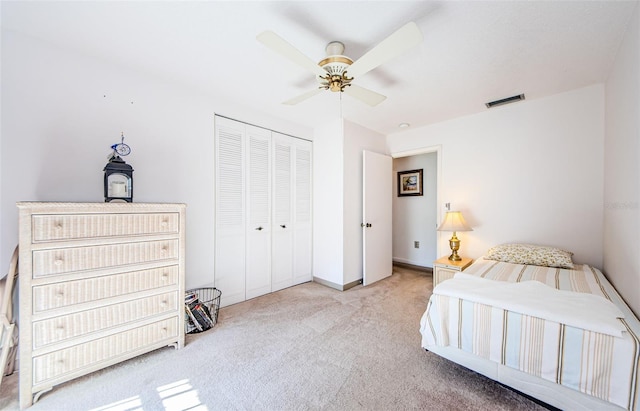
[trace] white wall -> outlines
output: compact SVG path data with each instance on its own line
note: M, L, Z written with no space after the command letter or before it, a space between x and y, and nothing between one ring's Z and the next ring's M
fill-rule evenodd
M339 288L362 278L362 229L360 225L363 219L362 200L362 151L367 150L387 154L385 136L353 123L338 118L328 122L315 130L313 155L314 177L314 219L313 272L314 278L326 281Z
M604 85L596 85L544 98L524 101L491 109L479 114L390 135L387 139L391 154L431 146L442 145L440 205L449 201L453 209L462 211L474 231L459 234L464 255L474 258L482 256L491 245L507 242L526 242L563 247L575 253L574 260L602 268L603 163L604 127ZM450 233L440 233L441 249L445 250Z
M637 6L609 77L606 84L606 133L604 151L604 272L636 314L640 315L640 165L639 160L640 154L640 6Z
M321 279L339 285L343 285L343 260L344 240L343 217L344 170L343 123L341 119L337 118L331 121L327 121L324 126L317 128L314 133L313 162L313 183L314 187L313 200L313 277Z
M437 206L436 202L437 196L437 154L434 152L426 154L397 158L393 161L394 178L393 189L393 257L394 261L425 267L432 267L434 260L438 258L437 253ZM423 196L397 197L397 171L423 169ZM414 241L419 241L419 248L414 248Z
M195 90L184 88L104 62L53 47L45 43L2 30L2 93L0 221L2 232L0 239L1 267L8 267L10 254L17 243L17 201L75 201L104 202L102 188L103 168L106 164L111 144L118 142L122 131L133 152L124 159L134 167L134 202L179 202L187 204L187 287L196 287L213 282L213 135L214 112L305 138L313 138L311 130L265 116L219 97L201 95Z
M384 154L388 154L385 136L348 121L344 121L344 236L344 275L343 284L348 284L363 278L363 230L361 226L363 222L363 150Z

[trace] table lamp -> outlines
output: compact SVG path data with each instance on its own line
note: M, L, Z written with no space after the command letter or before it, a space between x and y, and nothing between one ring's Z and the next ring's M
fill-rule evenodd
M449 231L453 232L453 235L449 241L450 247L453 253L447 258L452 261L460 261L461 257L457 254L460 246L460 240L456 237L456 232L461 231L473 231L471 227L469 227L460 211L447 211L444 220L438 228L437 231Z

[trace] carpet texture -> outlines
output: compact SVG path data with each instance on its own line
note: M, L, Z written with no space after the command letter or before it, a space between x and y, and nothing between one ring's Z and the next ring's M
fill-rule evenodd
M307 283L221 309L218 324L212 329L201 334L187 335L187 344L180 350L164 348L56 387L30 409L34 411L51 410L394 410L545 410L540 405L482 376L421 349L420 345L419 322L432 289L432 274L395 266L391 277L366 287L360 286L341 292L313 283ZM3 380L0 395L0 409L18 410L17 372Z

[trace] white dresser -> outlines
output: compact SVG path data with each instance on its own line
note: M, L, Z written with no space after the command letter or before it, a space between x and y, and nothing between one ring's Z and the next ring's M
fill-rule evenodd
M28 407L53 386L164 346L180 348L184 345L184 310L185 204L107 203L66 203L22 202L17 204L19 211L19 321L20 405L22 409Z

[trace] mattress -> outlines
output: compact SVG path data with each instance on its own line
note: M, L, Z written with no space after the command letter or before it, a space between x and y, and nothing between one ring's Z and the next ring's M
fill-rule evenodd
M466 294L444 293L448 280L435 287L421 322L422 346L427 349L431 347L452 347L478 357L599 399L629 410L638 410L638 393L640 361L640 323L615 290L599 270L587 265L576 264L573 270L507 263L480 258L464 271L464 275L471 275L495 282L497 288L507 282L512 283L539 282L553 289L594 298L615 306L620 318L613 318L621 332L609 332L588 326L601 310L588 303L573 303L583 315L584 328L579 323L561 316L541 314L551 303L545 300L544 293L534 295L530 302L523 298L520 305L540 305L531 311L474 298Z

